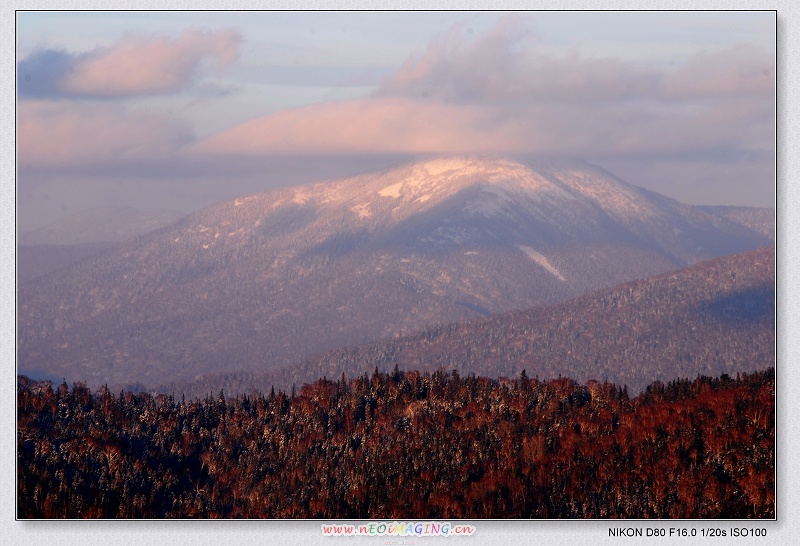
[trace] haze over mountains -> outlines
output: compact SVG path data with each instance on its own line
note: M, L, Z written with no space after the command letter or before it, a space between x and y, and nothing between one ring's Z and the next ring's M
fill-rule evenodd
M120 244L115 248L20 285L18 324L18 371L33 376L84 380L92 384L160 383L188 379L203 373L276 369L300 361L308 355L438 324L562 301L597 289L675 269L713 257L771 245L770 237L727 217L630 185L591 165L575 161L516 161L504 158L450 157L425 160L382 172L248 196L204 209L174 224Z

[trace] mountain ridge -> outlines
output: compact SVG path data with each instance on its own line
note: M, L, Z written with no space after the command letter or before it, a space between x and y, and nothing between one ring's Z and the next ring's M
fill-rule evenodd
M170 226L124 242L112 250L19 287L18 365L21 371L40 370L91 382L157 381L165 376L188 377L221 370L286 366L310 354L436 324L560 301L592 290L682 267L698 260L770 244L766 238L738 224L620 181L585 162L543 162L534 168L508 159L459 157L431 159L376 173L246 196L192 213Z
M108 206L95 207L77 212L48 224L38 229L18 232L17 237L18 244L27 246L44 245L81 245L120 242L133 237L139 236L168 225L177 221L186 214L180 212L166 209L142 211L128 206Z

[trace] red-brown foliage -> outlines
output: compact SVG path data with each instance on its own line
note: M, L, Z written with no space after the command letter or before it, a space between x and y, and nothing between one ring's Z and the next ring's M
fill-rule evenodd
M544 382L524 376L512 381L438 372L430 374L393 372L344 381L318 381L292 397L282 393L225 399L224 394L187 403L168 396L92 393L81 384L56 388L21 377L18 384L18 516L22 518L563 518L769 518L775 515L774 452L774 372L770 370L740 377L702 378L652 385L636 399L612 384L592 382L584 387L567 378Z

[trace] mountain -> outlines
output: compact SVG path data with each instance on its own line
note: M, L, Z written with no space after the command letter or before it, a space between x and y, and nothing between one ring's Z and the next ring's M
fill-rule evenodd
M599 168L578 161L517 161L503 158L451 157L430 159L371 174L252 195L206 208L160 230L123 242L117 248L31 281L18 289L18 371L32 376L61 377L111 385L139 381L149 384L230 370L277 369L316 353L442 323L562 301L593 290L679 268L701 260L771 244L769 239L743 225L618 180Z
M121 241L144 234L172 223L183 217L184 213L168 210L140 211L130 207L105 206L84 210L53 222L39 229L31 231L22 231L17 234L18 243L16 256L18 283L24 283L109 250Z
M260 390L266 393L273 385L284 390L323 378L338 379L344 372L349 378L378 369L387 372L396 366L401 370L434 371L438 369L495 377L517 378L524 369L528 376L547 380L565 376L582 383L593 380L626 385L634 395L654 381L668 382L678 378L755 372L775 366L775 259L772 247L714 259L677 271L606 289L547 307L512 312L474 320L431 327L421 331L360 346L339 349L307 359L304 363L280 370L211 375L188 382L160 386L164 392L185 392L198 397L221 389L230 394Z
M99 242L70 245L37 244L33 245L19 245L16 249L16 262L17 282L21 285L47 274L113 249L119 243L113 242Z
M776 235L776 216L775 209L754 207L730 206L700 206L701 209L717 216L725 218L749 228L767 237L774 242Z
M18 232L17 241L19 245L77 245L118 242L170 225L185 215L177 211L163 209L148 211L141 211L132 207L102 206L81 211L55 221L37 230Z

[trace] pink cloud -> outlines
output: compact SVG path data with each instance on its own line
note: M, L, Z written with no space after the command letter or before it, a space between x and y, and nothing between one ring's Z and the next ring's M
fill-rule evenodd
M191 85L202 63L209 58L221 66L228 64L238 57L241 38L237 31L229 30L215 33L189 30L176 39L162 38L125 37L112 46L73 57L61 53L61 76L54 83L53 95L62 94L77 96L118 97L174 92ZM34 58L22 62L35 67L37 63ZM42 58L44 52L35 55Z
M422 152L507 151L517 147L517 128L503 120L496 120L494 110L476 106L470 107L415 101L403 98L372 98L321 104L283 111L245 123L208 139L195 147L195 151L235 154L294 153L418 153Z
M756 154L771 146L774 125L774 101L769 90L774 88L774 59L746 46L710 54L699 54L670 72L616 59L583 58L576 52L559 57L534 54L530 49L532 35L507 19L486 34L467 41L458 28L432 44L423 55L409 60L370 97L288 109L247 122L191 145L187 129L165 118L134 114L105 104L92 106L67 103L62 112L51 103L21 101L19 115L19 156L45 165L68 164L131 157L163 156L185 151L228 155L329 154L516 153L571 155L584 158L714 154ZM232 32L212 34L189 31L176 40L123 40L112 48L80 58L61 81L71 94L137 94L175 89L190 82L205 58L229 63L238 53L239 36Z
M547 103L507 107L499 105L454 104L397 97L372 98L321 104L283 111L247 122L202 141L192 147L193 152L237 155L387 153L525 153L574 156L586 158L650 155L718 153L722 147L734 153L769 146L773 125L769 110L742 99L731 104L689 109L683 104L632 104L617 102L600 107L590 103Z
M191 138L188 129L175 121L152 114L137 112L128 112L114 105L90 105L72 102L25 101L18 104L17 149L19 163L47 167L59 167L161 157L173 154Z
M321 153L448 153L471 152L575 155L586 158L676 154L685 156L706 153L740 154L769 147L774 125L771 112L774 60L754 48L742 46L711 54L701 53L669 72L643 63L611 58L585 58L575 51L562 56L537 54L535 36L513 19L505 19L484 35L469 39L460 27L455 27L442 38L434 41L422 55L411 58L368 98L322 104L282 111L232 128L194 146L194 151L255 155Z

